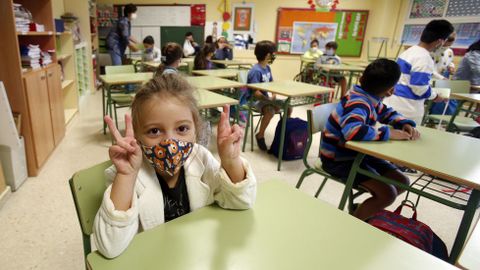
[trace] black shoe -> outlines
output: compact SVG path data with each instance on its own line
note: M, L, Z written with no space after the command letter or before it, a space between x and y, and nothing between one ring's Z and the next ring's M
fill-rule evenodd
M417 171L414 169L412 169L407 167L401 166L403 167L399 167L399 170L403 172L403 173L412 174L417 174Z
M257 144L260 150L261 149L263 151L267 151L268 149L266 145L265 140L264 138L259 138L256 136L255 136L257 143Z

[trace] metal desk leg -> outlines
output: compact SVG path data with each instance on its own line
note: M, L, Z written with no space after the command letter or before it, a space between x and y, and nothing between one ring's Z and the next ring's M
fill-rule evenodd
M105 114L106 116L108 112L108 108L107 108L109 100L108 101L110 90L110 85L106 84L104 84L102 91L102 105L103 113L102 117L103 127L103 133L105 136L106 132L106 123L104 120ZM105 95L105 91L107 91L107 95ZM106 99L107 97L107 101Z
M476 210L479 205L480 199L480 191L473 189L469 199L461 221L454 243L450 255L449 262L453 264L456 262L464 245Z
M454 132L454 121L455 119L458 115L465 101L461 100L458 103L458 105L454 113L450 119L449 123L447 124L446 131L449 132Z
M343 211L349 195L350 194L353 187L354 180L357 174L357 169L359 168L362 161L365 156L366 155L362 153L358 153L354 161L348 177L340 203L338 207L339 209Z
M352 81L354 72L352 71L350 71L349 74L349 78L347 86L347 92L351 87Z
M290 97L286 99L283 108L283 115L282 122L281 133L279 149L278 163L277 170L280 171L281 169L281 164L283 156L284 143L286 128L286 123L288 116L288 112L290 100Z

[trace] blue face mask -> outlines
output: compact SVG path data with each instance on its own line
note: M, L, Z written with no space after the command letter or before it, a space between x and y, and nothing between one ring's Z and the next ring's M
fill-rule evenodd
M326 55L333 56L335 53L333 49L327 49L326 51Z

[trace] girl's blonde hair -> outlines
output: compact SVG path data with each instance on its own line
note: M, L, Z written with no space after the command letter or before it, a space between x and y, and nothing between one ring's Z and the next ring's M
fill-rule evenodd
M192 113L195 129L195 136L197 140L203 126L196 99L194 95L195 88L188 83L181 75L175 74L164 74L155 76L141 87L137 94L136 94L131 107L132 115L132 122L134 131L137 132L140 127L140 114L142 106L148 101L156 97L165 98L176 98L189 107ZM164 117L169 117L168 115Z

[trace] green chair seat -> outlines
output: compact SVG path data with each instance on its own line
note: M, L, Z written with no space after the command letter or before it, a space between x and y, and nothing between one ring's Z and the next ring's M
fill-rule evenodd
M473 118L457 115L459 116L456 116L453 124L461 131L467 132L472 130L475 128L480 126L479 122L478 124ZM441 120L443 124L448 124L452 116L450 115L429 115L428 118L435 121L436 122L440 122Z
M132 94L125 94L121 93L123 94L113 94L112 93L111 98L113 102L119 104L117 105L127 104L131 104L132 100L133 102L134 95Z

